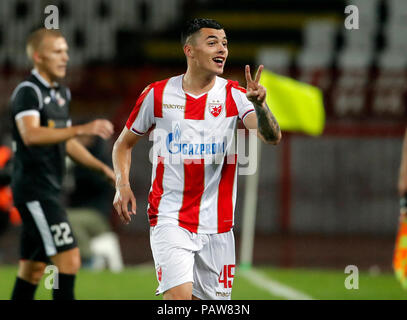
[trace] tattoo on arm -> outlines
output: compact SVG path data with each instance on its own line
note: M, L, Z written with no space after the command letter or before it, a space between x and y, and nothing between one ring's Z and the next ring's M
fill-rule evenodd
M257 117L258 125L258 129L260 133L267 142L278 142L280 135L280 128L278 123L276 119L266 104L265 108L261 106L256 106L255 104L255 109Z

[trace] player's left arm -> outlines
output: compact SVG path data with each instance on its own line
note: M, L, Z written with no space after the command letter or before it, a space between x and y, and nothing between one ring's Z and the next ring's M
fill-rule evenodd
M255 109L255 111L247 115L244 119L244 124L247 129L257 129L257 134L260 139L266 143L271 144L278 144L282 137L281 131L278 123L276 119L269 108L266 103L266 90L263 86L259 84L260 77L264 66L260 64L254 80L252 80L250 72L250 67L246 64L245 73L247 84L246 95L248 100L252 102Z
M92 155L76 138L72 138L67 141L66 146L66 150L70 158L79 164L88 167L88 168L99 172L105 175L113 186L115 182L115 176L113 170L108 166L104 163Z

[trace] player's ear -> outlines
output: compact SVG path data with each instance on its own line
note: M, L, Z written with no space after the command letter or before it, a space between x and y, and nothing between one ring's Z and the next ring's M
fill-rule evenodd
M38 51L34 51L32 55L32 60L34 63L38 63L42 61L42 60L40 56Z
M191 45L189 44L185 44L183 48L185 56L188 58L193 58L193 49Z

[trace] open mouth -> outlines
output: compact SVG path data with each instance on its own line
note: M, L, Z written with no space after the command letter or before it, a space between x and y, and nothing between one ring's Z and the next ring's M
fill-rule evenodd
M225 60L225 58L221 57L217 57L213 58L213 60L218 66L222 66Z

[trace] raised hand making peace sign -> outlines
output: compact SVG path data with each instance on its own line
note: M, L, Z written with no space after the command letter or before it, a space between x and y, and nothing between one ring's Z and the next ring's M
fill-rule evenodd
M260 65L258 69L254 80L252 79L249 65L246 65L245 70L245 75L247 83L246 94L248 100L252 102L257 112L247 115L244 122L247 129L258 129L257 134L265 143L278 144L281 139L281 132L277 121L266 103L266 88L259 84L261 73L265 66Z
M254 80L252 79L250 71L250 66L246 64L245 69L245 75L247 83L246 94L247 98L254 104L258 106L262 106L265 101L266 97L266 90L263 86L259 84L261 73L265 66L261 65L260 65L258 69Z

